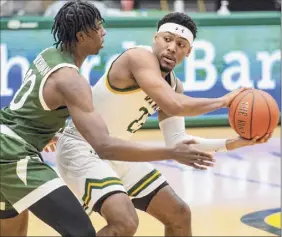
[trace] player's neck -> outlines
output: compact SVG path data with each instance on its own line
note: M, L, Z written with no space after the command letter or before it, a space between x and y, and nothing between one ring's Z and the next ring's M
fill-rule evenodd
M165 78L166 78L166 77L169 73L170 72L165 72L161 71L162 77Z
M89 54L87 53L79 47L77 47L73 45L69 48L63 47L62 52L70 54L74 61L75 65L79 68L81 67L84 61L87 57Z
M73 57L76 65L79 69L81 67L85 59L87 58L88 54L76 49L77 50L74 50L72 54L73 54Z

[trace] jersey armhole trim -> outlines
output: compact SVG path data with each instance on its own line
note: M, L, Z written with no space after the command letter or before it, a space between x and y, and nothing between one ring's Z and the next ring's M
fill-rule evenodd
M174 71L172 71L171 74L173 76L174 82L174 86L171 88L175 91L177 91L177 82L178 84L177 78Z
M41 105L42 106L44 110L51 111L51 110L47 105L43 97L43 89L46 82L48 78L51 74L52 73L61 68L66 67L74 68L78 70L79 71L78 67L72 64L66 63L62 63L60 64L59 64L50 70L43 78L40 84L39 93L39 98Z
M125 53L130 50L133 49L137 48L138 47L133 47L126 50L116 57L112 62L108 68L106 72L103 77L105 78L106 88L111 92L115 94L129 94L134 93L142 90L141 89L139 86L134 86L122 89L118 88L115 87L110 84L109 78L109 74L111 69L113 65L118 59L119 58Z
M127 94L134 93L142 90L141 89L141 88L137 86L121 89L115 87L110 84L108 76L108 72L106 75L105 82L106 80L106 86L108 90L115 94Z

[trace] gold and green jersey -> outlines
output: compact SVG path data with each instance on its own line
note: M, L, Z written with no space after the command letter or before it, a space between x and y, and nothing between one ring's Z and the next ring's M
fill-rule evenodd
M105 73L92 88L93 101L96 110L106 123L109 132L111 136L127 140L129 140L132 135L141 128L146 121L148 117L155 113L160 109L156 102L147 95L142 89L143 88L136 87L125 89L119 89L110 85L108 74L111 69L111 64ZM176 76L172 70L165 79L173 90L176 90L177 80ZM81 136L75 127L73 122L70 119L64 131L70 134ZM153 54L151 46L149 46L135 46L144 48Z
M75 64L70 54L61 52L59 49L53 48L47 48L39 54L31 64L29 69L26 74L23 83L19 89L15 94L9 106L3 108L0 112L0 123L2 126L6 126L10 129L27 143L33 146L37 151L41 151L43 148L50 140L60 128L64 127L66 119L69 115L68 109L64 106L53 110L49 109L43 98L43 91L44 85L50 74L63 67L70 67L78 69Z

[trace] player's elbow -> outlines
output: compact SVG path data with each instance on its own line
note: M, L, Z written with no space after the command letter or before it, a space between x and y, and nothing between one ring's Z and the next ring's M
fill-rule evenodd
M197 116L203 114L202 109L202 108L195 103L191 102L192 103L175 103L170 109L167 113L171 113L167 115L174 116Z
M107 151L108 144L109 142L107 136L100 136L99 139L95 138L96 139L87 139L89 143L101 159L102 158L105 156L105 152Z
M100 142L98 143L100 144L96 145L95 150L98 155L101 159L107 159L109 156L108 152L109 153L108 149L109 145L107 142L106 142Z
M162 107L162 110L166 115L171 116L175 116L179 114L180 112L181 114L182 109L183 109L181 104L179 103L173 103L169 104L170 105L164 107L163 109Z
M101 159L108 160L113 160L115 156L114 151L116 147L116 145L113 139L107 138L103 139L101 139L97 145L96 143L95 150L96 152Z

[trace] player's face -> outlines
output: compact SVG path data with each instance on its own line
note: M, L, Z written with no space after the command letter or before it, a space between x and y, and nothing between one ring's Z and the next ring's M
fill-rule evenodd
M191 50L191 48L189 42L184 38L176 34L173 34L169 32L161 32L155 35L153 49L159 61L161 69L164 72L169 72L174 69L175 66L180 63L184 58L184 57L189 55Z
M102 24L102 22L99 22L97 26L97 31L93 30L91 31L90 38L91 43L93 47L94 54L98 54L100 50L100 49L104 47L104 38L106 34L106 32Z
M83 33L83 42L86 51L91 55L91 54L94 55L98 54L101 48L103 48L104 44L104 37L106 34L106 32L102 24L102 22L99 22L97 26L97 30L95 30L89 29L87 34L85 33Z

